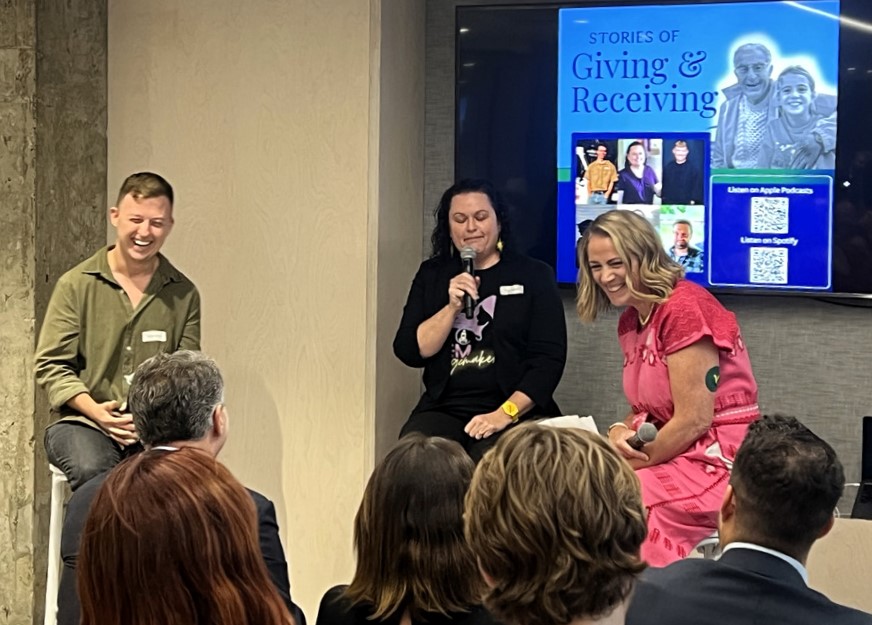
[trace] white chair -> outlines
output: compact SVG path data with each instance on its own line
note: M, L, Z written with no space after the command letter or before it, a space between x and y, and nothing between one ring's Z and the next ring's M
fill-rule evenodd
M699 555L699 557L706 559L714 559L720 555L721 551L719 541L719 534L717 530L713 534L703 539L694 549Z
M61 561L60 552L60 546L65 504L65 485L68 480L62 471L53 465L49 465L51 474L51 492L49 536L44 625L56 625L57 619L57 602Z

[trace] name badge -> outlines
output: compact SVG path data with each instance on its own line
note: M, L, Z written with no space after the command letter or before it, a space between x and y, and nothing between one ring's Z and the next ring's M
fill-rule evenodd
M520 284L513 285L505 285L500 287L500 295L522 295L524 292L524 286Z
M149 331L142 331L142 343L157 342L166 342L167 336L165 331L157 330L153 330Z

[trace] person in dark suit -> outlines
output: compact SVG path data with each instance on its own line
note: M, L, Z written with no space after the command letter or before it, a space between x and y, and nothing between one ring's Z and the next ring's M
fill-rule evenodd
M216 457L226 441L228 430L228 417L223 401L223 379L215 361L198 352L182 350L171 354L160 354L144 362L136 371L128 396L129 406L140 439L146 449L198 448ZM81 536L93 500L110 472L106 472L87 482L75 492L69 501L62 530L61 545L62 568L58 599L58 625L78 625L80 616L80 602L76 586L76 574ZM305 616L291 598L287 564L279 533L274 504L260 493L247 489L253 500L257 511L259 543L270 578L298 625L305 625Z
M844 488L844 470L832 448L793 417L765 417L751 425L746 438L738 450L720 511L720 541L724 551L719 560L686 559L660 569L648 569L638 584L626 620L627 625L717 623L724 625L759 623L801 625L872 625L872 615L837 604L807 586L806 560L813 543L830 531L834 522L833 512Z

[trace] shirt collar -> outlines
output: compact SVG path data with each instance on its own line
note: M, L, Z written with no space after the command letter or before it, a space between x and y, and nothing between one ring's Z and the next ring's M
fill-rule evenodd
M108 262L108 252L115 247L114 243L103 248L88 260L82 267L82 272L87 274L98 275L104 279L114 284L117 284ZM159 262L154 274L161 276L160 283L162 285L172 282L177 282L181 281L182 277L179 271L160 253L158 253Z
M723 553L733 549L745 549L760 552L777 558L787 563L795 569L800 575L807 587L809 581L807 569L802 563L790 556L781 552L775 550L751 543L743 542L732 542L723 548Z

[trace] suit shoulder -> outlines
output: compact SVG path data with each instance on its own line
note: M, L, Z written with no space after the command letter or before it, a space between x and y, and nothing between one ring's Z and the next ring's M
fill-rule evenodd
M268 509L274 509L274 505L272 501L258 492L248 488L246 488L247 491L252 498L259 514Z
M675 583L677 580L694 579L717 567L717 562L713 560L707 560L700 558L688 558L678 561L665 567L650 567L643 572L640 577L640 581L649 586L656 586Z

